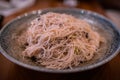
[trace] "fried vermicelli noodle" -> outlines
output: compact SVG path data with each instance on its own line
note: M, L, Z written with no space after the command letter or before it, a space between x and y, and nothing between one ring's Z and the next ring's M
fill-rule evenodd
M101 41L102 42L104 42L104 39L95 31L94 31L88 23L82 20L76 18L70 15L64 14L62 14L50 12L45 14L44 14L37 18L32 21L31 22L30 26L27 30L26 32L27 34L26 41L27 45L25 49L22 54L22 56L32 58L30 57L34 57L35 58L35 62L47 68L56 69L63 69L75 67L80 65L80 62L85 62L91 60L97 52L98 48L99 49Z

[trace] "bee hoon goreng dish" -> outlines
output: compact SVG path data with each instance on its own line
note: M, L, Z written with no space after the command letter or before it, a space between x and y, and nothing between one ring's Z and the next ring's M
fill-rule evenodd
M30 22L30 25L24 33L24 35L22 35L18 38L18 42L24 46L24 49L22 53L21 54L24 60L25 59L30 59L37 64L39 64L47 68L54 69L68 69L68 68L72 69L72 68L80 65L89 61L97 55L101 53L98 52L102 49L101 44L106 44L106 41L103 36L102 36L96 31L92 28L90 24L85 21L81 19L78 19L72 16L72 15L57 13L49 12L45 14L44 14L39 17L35 19Z

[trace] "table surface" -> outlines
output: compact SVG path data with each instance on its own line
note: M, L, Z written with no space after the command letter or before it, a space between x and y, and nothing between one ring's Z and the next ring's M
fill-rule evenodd
M54 74L39 72L27 69L17 65L13 63L8 60L1 54L0 55L0 80L49 80L47 79L52 80L79 80L77 79L86 80L120 80L120 54L119 54L113 59L109 62L105 64L104 65L92 70L88 71L75 73L69 74ZM5 18L3 24L3 25L5 24L12 19L18 16L23 14L24 13L29 12L35 10L46 8L53 7L68 7L64 5L60 2L49 2L51 1L45 2L47 1L40 2L40 0L39 0L35 3L36 4L30 7L20 11L10 16L6 17ZM97 2L80 2L77 7L78 8L80 8L94 11L106 16L105 12Z

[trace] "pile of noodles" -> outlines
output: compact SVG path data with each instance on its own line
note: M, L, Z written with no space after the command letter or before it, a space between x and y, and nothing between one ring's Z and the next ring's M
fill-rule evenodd
M26 34L27 35L26 40L27 45L24 50L22 54L23 58L24 57L34 58L35 62L47 68L56 69L62 69L71 68L77 66L78 66L82 63L80 62L85 62L91 60L97 52L98 48L99 49L101 41L102 42L104 42L103 38L95 31L94 31L88 23L82 20L76 18L70 15L57 13L50 12L45 14L44 14L37 18L32 21L31 22L30 27L27 29Z

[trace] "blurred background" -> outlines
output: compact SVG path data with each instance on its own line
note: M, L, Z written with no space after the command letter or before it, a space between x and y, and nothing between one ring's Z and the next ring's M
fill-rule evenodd
M3 16L4 17L10 18L6 20L5 18L5 22L2 23L5 24L12 18L7 17L9 16L13 16L14 15L15 17L27 12L29 12L35 10L46 8L55 7L67 7L71 8L71 7L75 8L79 8L91 10L95 11L104 15L104 14L108 16L116 23L118 24L116 25L120 25L119 22L120 22L119 17L120 19L120 0L0 0L0 22L1 24L3 20Z

